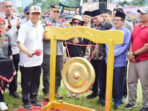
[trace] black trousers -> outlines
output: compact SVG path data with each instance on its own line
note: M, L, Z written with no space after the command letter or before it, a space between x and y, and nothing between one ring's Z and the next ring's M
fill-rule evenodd
M43 60L43 65L42 63L43 71L43 84L44 88L42 90L45 95L49 93L49 69L50 71L49 67L50 57L49 55L44 55ZM61 83L61 72L63 65L63 56L61 55L58 56L57 54L56 59L56 81L55 88L55 92L58 93L58 88L60 87Z
M0 86L2 89L4 93L4 91L6 86L6 82L4 81L3 80L3 85L2 87L1 81L0 79ZM1 90L0 92L0 102L4 102L4 94L1 93Z
M115 106L119 106L121 103L123 95L124 88L125 78L125 74L126 68L124 67L115 67L114 69L113 84L113 92L114 104Z
M128 61L126 61L125 72L125 79L124 83L125 81L124 86L123 97L125 97L126 99L127 95L127 69Z
M17 74L19 61L19 54L15 54L17 55L13 55L13 63L15 67L16 71L16 75L14 77L12 81L9 85L9 91L12 92L16 92L17 88Z
M40 82L41 66L31 67L21 67L23 66L20 67L21 71L21 79L22 95L22 99L24 104L29 102L36 101L37 101L37 97L40 83Z
M0 91L0 102L4 102L4 96Z
M92 58L91 62L95 70L96 76L95 81L92 87L92 90L94 94L98 94L98 90L100 89L99 93L99 97L105 99L106 85L106 65L105 60L93 60Z

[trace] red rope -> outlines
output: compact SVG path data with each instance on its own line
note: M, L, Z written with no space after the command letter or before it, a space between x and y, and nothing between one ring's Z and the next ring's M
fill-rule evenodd
M92 53L91 57L89 58L89 62L90 62L94 55L97 49L97 45L96 43L95 48Z
M0 79L3 80L4 80L8 83L10 83L13 79L16 74L16 71L15 71L9 80L6 78L0 75Z
M2 89L2 87L0 87L0 91L3 95L4 91Z
M4 80L8 83L10 83L13 79L16 74L16 71L15 71L9 80L6 78L0 75L1 85L2 87L0 87L0 91L3 95L3 88L2 90L3 85L3 80Z
M87 44L78 44L67 42L65 42L66 46L68 44L72 45L81 46L91 46L95 47L97 45Z
M67 42L65 42L66 48L67 53L70 60L70 56L69 51L67 46Z
M85 45L87 44L78 44L67 42L65 42L66 48L67 53L70 60L70 54L68 49L67 44L72 45L79 46L83 47L81 46L85 47L84 46L88 47L87 46L95 47L95 48L92 53L91 57L89 59L90 62L95 53L97 48L97 45L93 45L89 44Z

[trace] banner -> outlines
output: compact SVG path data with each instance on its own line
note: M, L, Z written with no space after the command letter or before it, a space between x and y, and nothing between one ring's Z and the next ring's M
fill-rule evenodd
M70 6L62 5L64 4L59 3L61 10L61 14L74 15L80 15L81 13L81 6L74 7Z
M99 2L90 2L92 3L86 2L88 3L84 3L82 9L82 13L84 13L86 11L92 11L98 9L99 9ZM107 3L107 9L113 10L116 6L118 4L111 3Z
M137 6L133 6L125 5L124 8L125 13L127 14L138 15L137 10L143 7Z

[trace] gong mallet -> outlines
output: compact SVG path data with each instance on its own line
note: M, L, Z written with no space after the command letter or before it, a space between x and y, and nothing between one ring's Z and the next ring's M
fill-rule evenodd
M33 55L40 56L42 52L40 51L42 50L38 49L34 51L36 52L33 53Z

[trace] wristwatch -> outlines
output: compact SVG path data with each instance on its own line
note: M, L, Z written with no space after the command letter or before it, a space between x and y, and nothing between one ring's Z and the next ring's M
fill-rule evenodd
M12 26L8 25L8 29L11 29L11 27Z
M137 56L135 52L133 52L133 55L136 57Z

